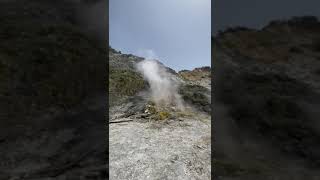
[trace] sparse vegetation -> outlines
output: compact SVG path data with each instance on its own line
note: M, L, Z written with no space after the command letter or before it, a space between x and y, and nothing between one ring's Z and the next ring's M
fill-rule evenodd
M147 86L147 85L139 73L129 69L109 69L109 105L112 106L117 104L128 97L134 95L141 90Z
M198 81L202 79L206 78L210 79L211 77L211 68L209 67L200 67L202 68L197 68L192 71L185 70L179 71L179 76L183 79L189 81Z
M158 119L160 120L164 120L169 118L170 117L170 113L166 111L160 111L158 114Z
M145 112L149 114L150 118L156 120L163 120L171 118L171 113L168 111L171 111L167 108L169 107L157 107L155 104L155 103L149 101L147 105L146 104Z
M120 96L131 96L133 95L144 88L146 84L140 74L136 72L131 70L119 69L110 69L109 72L109 93L115 93Z
M211 105L208 98L205 94L209 93L207 89L201 86L197 85L183 85L185 86L181 86L179 92L184 100L185 101L193 105L200 110L202 110L209 113L210 111L211 113Z

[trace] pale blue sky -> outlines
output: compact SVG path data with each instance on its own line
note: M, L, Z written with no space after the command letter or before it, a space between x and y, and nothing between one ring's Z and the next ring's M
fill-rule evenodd
M211 62L211 0L121 0L109 0L109 42L112 47L123 52L148 57L155 57L168 66L176 70L189 69L202 66L210 66Z

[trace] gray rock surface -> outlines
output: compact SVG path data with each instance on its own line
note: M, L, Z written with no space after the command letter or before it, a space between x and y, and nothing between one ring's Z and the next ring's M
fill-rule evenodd
M139 122L135 120L131 122L127 122L119 124L110 124L109 158L110 164L110 179L119 180L133 180L137 179L142 180L153 179L184 180L193 179L202 180L211 179L211 149L210 120L187 119L181 120L169 120L166 122Z

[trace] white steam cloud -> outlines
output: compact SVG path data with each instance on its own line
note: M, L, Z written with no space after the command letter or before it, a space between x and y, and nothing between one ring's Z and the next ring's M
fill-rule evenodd
M159 58L154 51L155 50L149 49L139 49L136 54L139 56L145 57L147 59L153 59L151 60L155 59L159 59Z
M175 79L171 74L167 72L166 68L158 62L155 60L147 59L138 63L137 66L138 71L141 72L146 81L149 83L150 87L152 101L154 101L156 105L160 107L163 106L173 106L181 110L183 110L184 109L183 102L178 92L179 82L175 80Z

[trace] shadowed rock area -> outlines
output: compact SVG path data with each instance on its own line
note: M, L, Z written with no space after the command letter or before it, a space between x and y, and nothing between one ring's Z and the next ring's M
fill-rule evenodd
M295 17L291 19L272 22L261 30L249 29L241 27L232 28L220 33L212 39L212 47L213 63L215 67L214 76L214 123L214 159L213 166L216 171L217 179L319 179L320 139L319 113L320 101L320 78L319 74L320 62L319 40L320 36L320 24L316 17Z
M105 179L107 175L107 169L105 115L106 103L105 86L106 62L107 55L106 46L98 34L93 34L82 26L82 22L78 15L79 11L91 7L92 4L73 1L42 1L34 0L28 1L0 1L0 20L1 24L0 33L0 130L0 179ZM82 11L83 16L87 11Z

